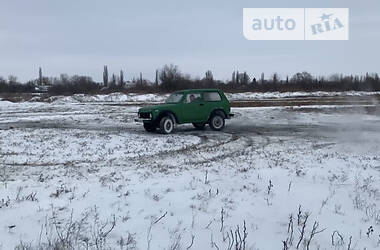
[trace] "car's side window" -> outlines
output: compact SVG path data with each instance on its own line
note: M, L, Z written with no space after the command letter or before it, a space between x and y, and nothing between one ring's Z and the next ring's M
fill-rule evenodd
M201 94L199 93L189 93L191 94L187 94L185 101L185 103L190 103L197 102L201 101Z
M222 100L220 94L217 92L205 92L203 96L204 96L204 100L207 101L220 101Z

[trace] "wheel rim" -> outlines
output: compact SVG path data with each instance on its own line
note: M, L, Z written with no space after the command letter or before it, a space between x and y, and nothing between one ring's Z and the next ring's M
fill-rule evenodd
M172 131L173 127L173 122L169 119L168 119L164 122L164 126L165 132L170 133Z
M215 116L217 117L214 117L213 121L213 125L216 129L220 129L223 125L223 119L219 116Z

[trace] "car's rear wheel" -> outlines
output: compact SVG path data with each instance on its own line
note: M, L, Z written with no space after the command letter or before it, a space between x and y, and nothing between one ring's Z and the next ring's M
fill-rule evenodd
M212 130L219 131L223 129L225 125L225 120L223 115L219 113L216 113L212 115L209 122L209 125Z
M174 122L170 116L163 116L165 117L161 118L159 126L160 128L160 132L164 134L169 134L173 132L174 128Z
M192 123L194 127L198 130L202 130L205 129L205 125L207 124L203 123Z
M148 123L144 123L144 125L143 125L145 130L148 132L155 132L156 130L156 126L154 124Z

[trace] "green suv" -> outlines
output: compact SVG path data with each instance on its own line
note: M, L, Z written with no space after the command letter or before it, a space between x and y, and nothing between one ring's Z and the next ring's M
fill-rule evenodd
M138 118L135 122L142 122L146 131L153 132L158 128L161 133L168 134L172 132L175 124L179 124L192 123L196 129L204 129L206 124L209 124L210 128L217 131L222 130L225 124L225 119L229 119L234 115L230 113L230 104L223 92L217 89L194 89L192 90L188 90L178 91L170 95L167 99L164 104L140 108L138 112Z

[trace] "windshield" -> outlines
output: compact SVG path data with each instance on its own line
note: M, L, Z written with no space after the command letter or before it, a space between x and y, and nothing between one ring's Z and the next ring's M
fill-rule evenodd
M170 95L165 102L166 103L178 103L182 98L183 94L179 93L175 93L171 95Z

